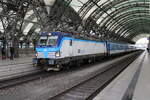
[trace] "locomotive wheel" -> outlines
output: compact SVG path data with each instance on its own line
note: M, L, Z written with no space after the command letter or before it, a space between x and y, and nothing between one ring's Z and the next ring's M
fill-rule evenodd
M77 67L80 67L81 66L81 62L79 61L77 61L76 64Z
M62 65L57 64L55 67L57 68L54 68L54 71L59 71L63 68Z
M88 59L88 62L89 64L93 62L92 61L91 59Z
M63 64L62 67L62 69L66 70L70 69L70 66L72 65L68 64Z

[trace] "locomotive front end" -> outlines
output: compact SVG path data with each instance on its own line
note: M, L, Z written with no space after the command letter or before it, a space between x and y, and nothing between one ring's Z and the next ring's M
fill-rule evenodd
M35 58L33 58L33 66L39 67L43 69L50 70L54 70L55 66L54 68L57 59L60 57L59 45L60 41L60 36L58 34L54 33L42 33L42 36L41 34L38 42L38 43L36 47L36 51Z

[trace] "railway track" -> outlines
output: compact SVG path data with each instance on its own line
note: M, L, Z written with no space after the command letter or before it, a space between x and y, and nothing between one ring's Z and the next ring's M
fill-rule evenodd
M35 80L47 77L53 74L51 73L50 73L43 71L39 71L35 73L34 71L34 73L22 76L15 77L15 78L4 80L0 80L0 89L2 89L10 87L24 83Z
M2 89L10 87L21 84L31 81L44 78L50 76L57 73L54 72L50 73L49 72L41 71L40 69L38 70L39 69L35 70L26 71L22 73L17 73L18 75L18 76L8 79L0 80L0 89ZM66 71L61 72L63 73ZM27 73L25 74L24 74L23 73ZM18 63L17 65L19 65ZM28 73L30 74L26 74ZM102 71L103 73L103 70Z
M26 62L22 62L22 63L13 64L11 65L9 64L4 66L0 66L0 81L4 80L8 80L9 79L18 77L33 73L39 72L41 70L37 68L33 68L31 63Z
M92 77L85 81L78 84L73 87L68 89L61 93L60 93L57 95L50 98L48 99L51 100L90 100L92 99L102 90L116 77L131 63L141 54L141 52L138 52L134 53L131 57L127 57L115 63L110 65L110 66L105 67L105 69L98 73L93 77Z

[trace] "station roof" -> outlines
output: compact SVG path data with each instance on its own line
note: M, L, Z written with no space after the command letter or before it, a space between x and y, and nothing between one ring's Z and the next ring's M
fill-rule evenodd
M126 38L132 41L136 41L140 38L142 37L146 37L150 36L150 0L61 0L64 1L71 7L72 7L81 18L83 22L87 20L88 18L92 18L96 23L99 27L104 27L108 30L114 33L111 34L115 35L116 34L117 36ZM40 30L37 19L32 9L29 9L25 17L23 27L22 25L23 34L27 34L32 30L30 29L34 29L35 32L39 32ZM55 0L44 0L46 6L52 6L55 2ZM4 32L2 31L4 30L1 21L0 22L0 31ZM2 10L2 8L1 7L0 10L0 14ZM50 10L50 8L47 8L47 10Z
M100 27L107 27L108 30L115 32L115 34L119 34L119 35L134 41L138 41L137 40L142 37L148 37L150 33L150 0L72 0L70 3L70 7L71 5L81 17L84 20L88 19L88 17L89 17L93 18Z

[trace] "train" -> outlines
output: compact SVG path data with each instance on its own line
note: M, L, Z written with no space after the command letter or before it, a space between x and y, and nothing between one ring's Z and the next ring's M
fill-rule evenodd
M136 47L135 46L130 44L113 42L107 41L100 41L87 39L79 37L71 33L63 32L43 32L39 35L39 39L38 42L36 46L36 53L34 58L33 59L33 66L39 67L47 71L53 70L54 71L58 71L67 65L72 64L74 63L79 64L84 61L86 61L90 62L101 57L113 55L128 52L135 51L136 49Z

